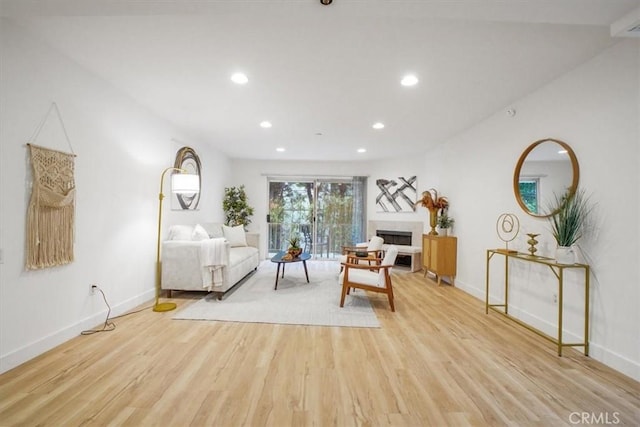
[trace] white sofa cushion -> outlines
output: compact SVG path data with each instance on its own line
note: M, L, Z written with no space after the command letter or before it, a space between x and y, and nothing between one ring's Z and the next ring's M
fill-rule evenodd
M210 238L220 238L224 237L223 228L223 224L219 223L202 223L203 228L206 230L209 235Z
M194 227L190 225L172 225L169 230L168 240L184 240L191 241Z
M251 247L247 246L245 247L237 247L229 252L229 262L232 266L240 263L245 260L251 258L256 252L256 248Z
M223 229L224 236L230 244L231 247L243 247L247 246L244 228L242 225L231 227L225 225L222 227Z
M196 241L207 240L209 239L209 235L207 231L199 224L197 224L194 228L192 233L191 240Z

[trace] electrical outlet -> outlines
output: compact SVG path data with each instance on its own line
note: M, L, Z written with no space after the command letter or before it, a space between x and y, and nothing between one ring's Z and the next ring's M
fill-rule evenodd
M558 295L554 293L553 296L553 303L557 303L558 301Z
M98 285L92 284L90 286L90 295L94 295L96 292L98 287L96 286Z
M0 264L4 264L4 250L0 248Z

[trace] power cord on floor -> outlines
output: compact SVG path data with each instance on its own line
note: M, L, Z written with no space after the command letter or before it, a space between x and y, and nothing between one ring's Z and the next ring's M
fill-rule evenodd
M115 319L127 316L133 314L141 312L147 310L149 310L155 306L153 305L152 305L133 311L129 312L116 316L115 316L110 319Z
M110 319L109 317L111 312L111 308L102 289L95 285L93 287L100 292L106 305L108 308L108 312L102 329L88 330L82 331L80 335L89 335L100 332L108 332L114 330L116 327L115 323L109 321Z
M108 312L104 323L101 329L89 330L82 331L80 335L89 335L100 332L108 332L113 331L116 327L115 323L111 322L111 320L123 317L140 312L151 309L153 305L119 315L119 316L110 317L111 309L109 304L103 291L97 285L93 285L94 288L100 292L106 305L108 308Z

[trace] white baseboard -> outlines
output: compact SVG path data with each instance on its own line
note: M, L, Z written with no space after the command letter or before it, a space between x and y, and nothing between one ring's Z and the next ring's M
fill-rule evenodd
M640 362L634 361L622 355L616 353L593 341L589 341L589 356L594 359L621 373L630 377L637 381L640 381ZM543 331L553 330L557 327L555 324L530 314L526 311L510 305L509 308L510 314L535 327ZM479 288L460 281L456 279L456 287L480 300L484 303L486 298L485 293L485 288ZM582 342L583 338L570 331L564 330L563 335L564 341ZM582 347L576 347L578 351Z
M82 331L94 328L98 325L102 324L105 320L108 311L107 308L90 316L68 327L63 328L44 337L7 354L0 356L0 374L10 370L44 353L69 340L78 336ZM138 296L133 297L112 307L111 318L120 315L148 301L152 300L155 296L154 290L150 290Z

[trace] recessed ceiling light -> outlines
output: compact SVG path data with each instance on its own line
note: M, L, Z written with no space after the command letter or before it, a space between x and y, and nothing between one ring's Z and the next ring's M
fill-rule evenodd
M270 128L272 127L272 123L268 121L262 121L260 124L261 127L264 128Z
M414 75L407 75L403 77L401 81L401 85L406 86L413 86L417 84L418 82L418 78Z
M242 85L246 84L248 81L248 77L243 73L234 73L231 77L231 79L234 83Z
M372 125L373 129L379 130L384 128L385 126L384 124L380 122L377 122Z
M281 147L276 148L276 151L279 152L284 152L285 150L285 148Z
M367 150L364 148L360 148L356 150L358 151L356 152L361 153L365 153Z

